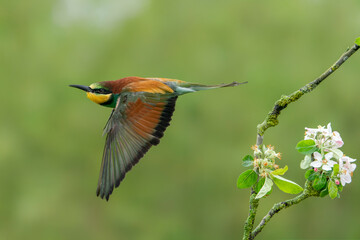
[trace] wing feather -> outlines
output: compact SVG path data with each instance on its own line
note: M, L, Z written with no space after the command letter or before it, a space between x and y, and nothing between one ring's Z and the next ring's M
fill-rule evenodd
M164 132L168 126L175 108L175 104L177 96L171 93L163 93L168 89L164 88L158 91L152 88L149 92L129 92L119 96L117 104L110 117L104 129L104 134L106 134L106 139L97 190L97 195L108 200L114 188L118 187L125 175L144 155L149 150L152 145L157 145Z

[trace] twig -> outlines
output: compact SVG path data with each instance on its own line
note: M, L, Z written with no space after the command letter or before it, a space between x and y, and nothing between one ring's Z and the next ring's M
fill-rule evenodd
M293 205L297 204L306 199L309 197L313 196L318 197L320 193L312 188L311 183L312 182L306 181L304 191L299 195L292 199L282 202L275 204L274 205L267 214L261 221L251 234L249 239L254 239L257 234L259 234L264 227L270 220L274 215L283 209L287 208Z
M276 101L274 108L270 111L265 119L262 123L257 126L257 146L261 145L263 141L263 136L266 130L270 127L274 127L279 123L278 118L282 110L286 108L288 104L296 101L302 96L306 93L308 93L315 89L319 84L335 71L352 55L359 49L359 45L356 44L353 46L344 53L342 55L332 66L316 79L298 90L289 95L283 95L280 99Z
M275 102L275 106L268 114L264 121L257 126L257 136L256 145L261 146L263 143L263 136L266 130L270 127L274 127L279 124L278 117L282 110L286 108L289 104L298 100L301 96L314 90L318 85L335 71L351 56L360 48L359 44L360 38L356 38L356 44L350 48L344 53L341 56L333 65L316 79L298 90L289 95L285 95ZM273 207L254 230L252 231L254 224L256 213L260 199L255 198L256 194L253 189L251 191L249 213L249 215L245 223L243 240L254 239L255 237L271 219L275 214L284 209L300 202L311 196L319 196L319 193L312 189L310 182L306 181L304 192L294 198L274 205Z
M254 223L257 210L259 202L260 199L257 199L255 198L257 194L256 193L253 189L252 187L251 189L251 194L249 202L249 215L245 223L244 228L244 233L243 240L246 240L251 238L251 233L254 226Z

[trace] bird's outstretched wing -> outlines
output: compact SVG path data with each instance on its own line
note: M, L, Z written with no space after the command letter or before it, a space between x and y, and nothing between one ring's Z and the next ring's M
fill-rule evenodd
M152 145L157 145L165 130L168 126L175 108L175 104L177 96L171 92L162 90L161 93L152 91L146 92L131 92L121 93L118 99L116 107L113 111L104 130L104 134L107 134L102 161L97 190L97 195L108 200L114 188L118 187L125 175L144 155Z

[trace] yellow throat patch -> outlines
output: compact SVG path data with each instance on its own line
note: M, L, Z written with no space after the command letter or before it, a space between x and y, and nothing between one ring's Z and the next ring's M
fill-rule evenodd
M98 104L101 104L106 102L110 99L111 95L111 93L109 94L103 95L105 94L97 94L89 92L87 92L87 97L92 101Z

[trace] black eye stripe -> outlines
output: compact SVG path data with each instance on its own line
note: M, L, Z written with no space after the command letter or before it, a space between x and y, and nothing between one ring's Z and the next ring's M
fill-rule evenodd
M106 89L100 88L97 89L92 89L92 92L102 94L109 94L112 92Z

